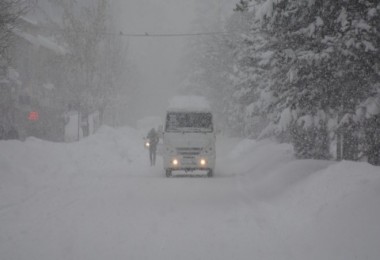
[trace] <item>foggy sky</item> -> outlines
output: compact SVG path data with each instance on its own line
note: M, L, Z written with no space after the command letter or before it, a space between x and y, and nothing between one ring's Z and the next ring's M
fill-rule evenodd
M153 115L162 116L167 105L167 101L169 97L175 94L179 82L176 76L180 58L182 54L188 38L184 37L175 38L171 37L167 38L139 38L127 37L126 40L129 44L129 56L133 63L137 64L142 80L142 84L143 100L140 102L141 106L135 109L139 112L138 117L149 116ZM150 34L159 33L185 33L192 31L192 24L195 19L194 6L195 0L164 0L160 1L154 0L114 0L113 5L120 30L125 33L146 33Z

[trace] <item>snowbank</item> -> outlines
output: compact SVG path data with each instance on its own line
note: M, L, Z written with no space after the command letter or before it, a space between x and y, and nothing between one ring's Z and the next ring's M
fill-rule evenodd
M263 221L272 223L272 229L281 230L279 235L284 244L283 253L288 253L276 259L378 259L380 255L378 244L380 240L380 226L378 222L380 215L380 204L378 200L380 196L380 167L376 167L367 163L344 161L340 162L317 160L296 160L292 158L292 150L290 146L285 144L276 144L267 140L258 142L247 140L238 143L228 156L234 163L228 166L231 172L238 167L244 176L240 180L243 190L247 197L263 205L262 210L266 213ZM273 259L267 255L262 259Z
M97 134L84 139L80 142L71 144L53 143L33 138L28 138L25 142L15 141L0 141L0 209L13 201L24 199L46 186L63 186L67 185L71 178L88 174L106 174L110 171L119 171L123 169L131 169L135 165L143 165L145 160L143 147L141 138L135 130L130 128L124 128L117 130L104 126L98 130Z
M76 143L64 144L47 142L33 138L24 141L0 141L0 258L7 259L225 259L379 259L380 220L380 168L365 163L306 160L294 160L291 146L270 141L239 140L217 137L217 168L215 178L165 178L160 160L157 167L148 167L147 152L143 147L141 137L136 130L128 127L118 129L102 126L96 134Z

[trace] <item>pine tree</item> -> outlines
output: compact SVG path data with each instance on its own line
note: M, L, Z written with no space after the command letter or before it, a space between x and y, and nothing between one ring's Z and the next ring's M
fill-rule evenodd
M209 99L214 109L215 114L218 119L217 121L222 128L226 128L226 107L228 107L228 93L232 85L230 75L232 69L231 65L232 51L229 41L229 36L222 33L212 35L193 38L190 42L183 64L187 66L182 68L183 80L181 92L187 94L203 95ZM201 1L198 3L197 24L195 30L203 32L222 32L224 28L223 19L221 10L227 1Z
M364 3L360 1L275 1L267 1L261 5L258 13L262 23L262 30L271 34L277 41L273 46L273 50L278 58L279 64L277 72L274 76L274 84L270 87L279 98L273 105L278 109L279 123L283 109L292 109L297 111L297 117L291 125L299 130L292 133L294 146L305 145L307 151L309 146L301 139L314 140L315 131L303 129L310 134L300 134L299 126L303 124L302 119L309 117L317 129L326 125L327 121L338 113L354 113L356 107L369 93L371 80L377 76L373 69L376 65L374 53L377 40L371 42L370 39L376 38L376 3ZM326 116L321 120L316 118L321 110ZM351 137L346 137L354 146L357 142ZM312 158L316 157L311 153L307 152ZM325 131L317 131L321 134ZM298 137L301 141L295 141Z
M11 68L11 58L8 51L14 40L12 31L15 27L20 16L26 12L30 6L29 4L19 0L2 0L0 3L0 139L4 138L5 133L14 127L15 102L15 98L14 94L16 91L14 87L15 83L14 82L16 73L19 74ZM9 74L14 74L13 77Z

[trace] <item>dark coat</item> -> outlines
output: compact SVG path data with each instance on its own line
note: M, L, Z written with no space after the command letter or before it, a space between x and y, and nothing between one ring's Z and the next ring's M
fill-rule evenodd
M150 145L150 149L156 149L157 145L159 141L159 137L157 132L156 132L154 128L152 128L149 132L147 136L147 138L149 141Z

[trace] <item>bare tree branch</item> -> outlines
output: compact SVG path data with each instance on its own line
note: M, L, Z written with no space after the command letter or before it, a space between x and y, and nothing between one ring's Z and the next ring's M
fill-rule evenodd
M6 54L7 54L7 48L9 48L12 43L12 29L17 25L17 21L19 17L27 12L27 11L32 5L35 1L17 0L1 0L0 3L0 56L4 59L8 58Z

